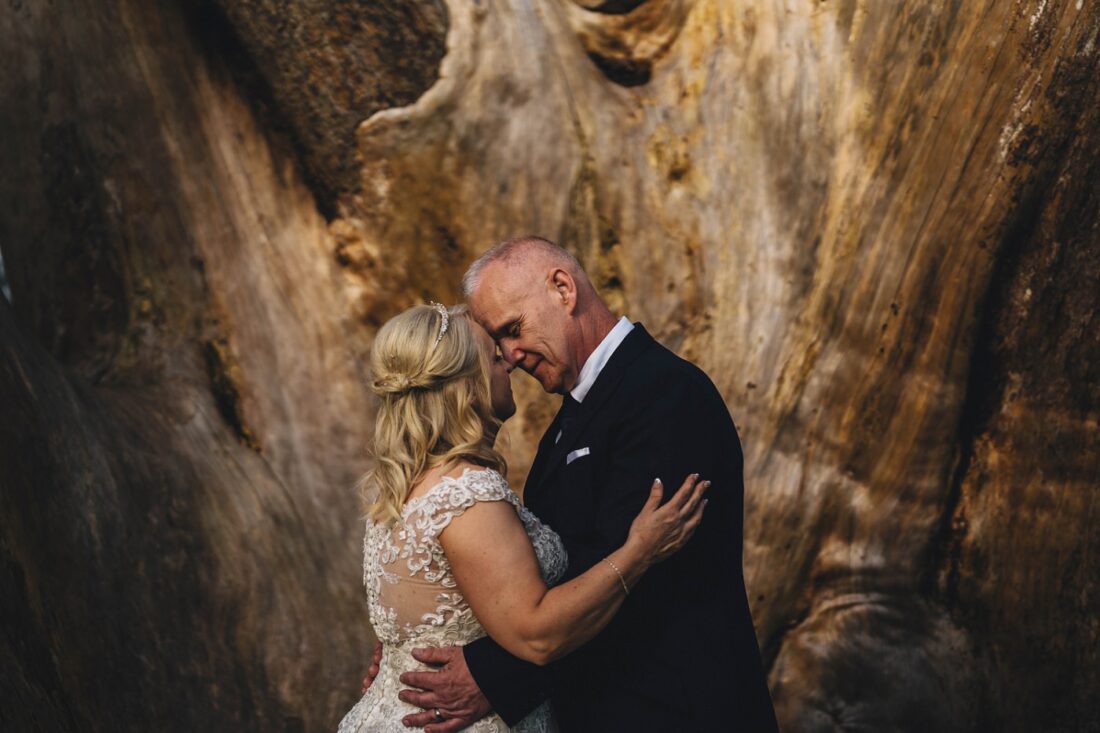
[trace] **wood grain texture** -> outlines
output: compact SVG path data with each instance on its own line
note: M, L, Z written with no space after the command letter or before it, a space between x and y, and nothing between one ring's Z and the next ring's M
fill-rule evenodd
M330 729L353 697L369 644L359 595L355 477L366 467L371 409L361 368L374 329L391 314L422 300L458 301L460 275L471 259L500 238L533 231L575 251L611 304L708 371L726 398L746 446L745 574L783 730L1091 731L1100 726L1098 532L1100 364L1100 6L1078 0L935 0L895 3L842 0L450 1L363 7L350 3L136 3L121 1L63 8L24 4L0 21L0 42L13 56L0 88L7 116L2 124L0 240L13 290L0 389L22 417L4 432L1 558L7 613L26 633L0 650L17 671L0 680L5 695L46 705L60 729L153 723L164 730L230 721L250 729ZM520 483L555 403L522 375L514 380L520 408L503 435L513 480ZM168 656L181 663L150 680L140 702L99 703ZM111 590L65 594L58 581L75 577ZM104 654L119 673L86 682ZM89 618L106 619L107 634L88 640Z
M3 544L5 605L16 622L6 640L1 728L25 731L51 719L50 730L328 729L357 696L361 653L372 644L359 577L361 527L354 485L365 467L372 412L362 368L370 333L352 317L361 288L341 273L328 225L306 181L283 116L269 120L275 97L256 98L256 72L210 7L122 3L20 4L2 15L0 41L14 58L3 74L4 133L0 137L3 197L0 238L12 285L14 309L4 304Z

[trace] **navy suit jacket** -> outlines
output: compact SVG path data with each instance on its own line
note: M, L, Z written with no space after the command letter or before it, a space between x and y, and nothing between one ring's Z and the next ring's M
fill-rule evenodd
M705 374L655 341L638 323L606 363L564 435L555 443L560 421L556 418L542 439L525 487L524 500L530 509L561 536L570 560L565 582L592 567L625 542L630 525L647 498L654 477L661 477L669 497L693 471L712 481L703 520L692 539L680 552L649 570L636 585L611 623L587 645L543 669L513 657L487 637L465 646L465 659L480 688L506 722L513 725L549 694L564 732L582 731L707 729L760 732L776 731L776 724L748 605L742 572L743 458L737 432L719 392ZM567 455L584 447L589 453L566 463Z

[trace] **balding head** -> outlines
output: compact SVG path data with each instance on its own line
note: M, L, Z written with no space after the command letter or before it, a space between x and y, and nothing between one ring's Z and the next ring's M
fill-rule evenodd
M585 361L615 323L615 318L600 298L575 257L549 240L533 235L504 241L491 248L473 263L463 279L464 290L473 316L492 336L509 362L534 376L547 391L563 393L572 388Z
M577 259L571 254L550 240L534 235L529 235L503 241L493 246L472 263L463 277L463 288L465 297L469 300L480 284L484 272L491 265L498 263L510 269L515 268L526 271L540 271L548 267L559 267L569 272L579 284L583 283L594 295L595 290Z

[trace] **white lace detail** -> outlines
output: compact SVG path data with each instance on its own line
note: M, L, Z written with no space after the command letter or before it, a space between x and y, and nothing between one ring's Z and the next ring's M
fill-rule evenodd
M451 521L479 501L506 501L514 506L534 547L544 581L552 586L566 573L567 557L559 536L526 509L501 475L492 469L466 469L459 478L446 477L424 494L407 502L399 520L391 528L368 521L364 539L364 579L372 625L384 648L380 671L369 691L340 723L339 733L363 733L367 731L408 731L400 722L403 716L421 711L397 699L400 673L425 668L410 655L411 648L430 646L462 646L486 634L458 589L438 537ZM542 705L511 730L533 733L556 730L548 705ZM497 716L491 715L467 729L483 733L510 730Z

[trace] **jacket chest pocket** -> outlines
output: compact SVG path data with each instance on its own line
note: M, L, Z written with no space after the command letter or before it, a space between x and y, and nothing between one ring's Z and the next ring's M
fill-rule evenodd
M596 448L582 445L566 453L561 459L554 478L553 501L556 505L554 513L560 517L559 522L565 530L573 533L588 534L595 526L598 491L595 455Z

